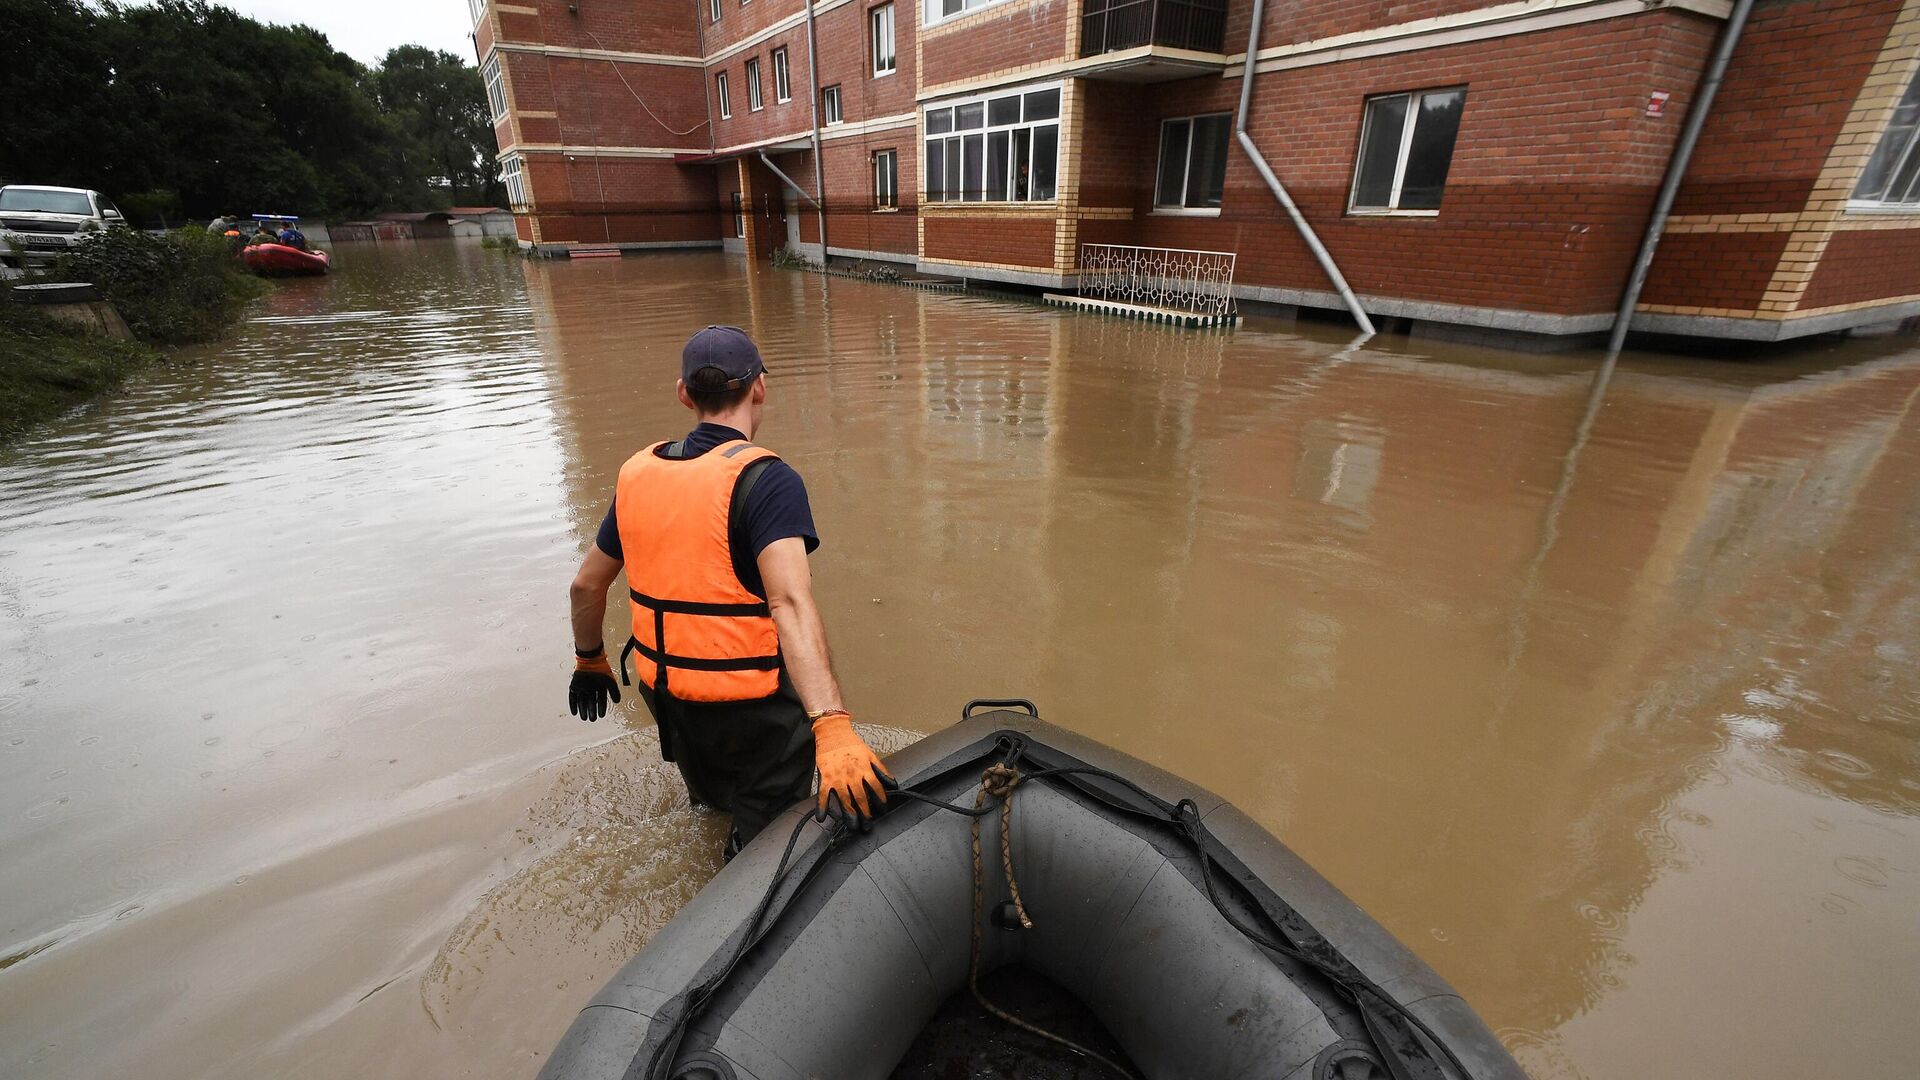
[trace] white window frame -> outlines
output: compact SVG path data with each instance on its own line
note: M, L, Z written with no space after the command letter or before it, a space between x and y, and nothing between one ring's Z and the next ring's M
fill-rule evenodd
M499 163L502 182L506 190L509 206L525 206L529 204L526 195L523 160L519 154L510 154L500 159Z
M1403 209L1398 207L1421 100L1428 96L1458 92L1463 95L1463 110L1466 84L1371 95L1363 101L1363 122L1349 190L1348 214L1356 216L1438 217L1439 209ZM1396 155L1395 170L1387 207L1362 207L1355 204L1361 180L1361 169L1375 102L1397 97L1408 97L1406 117Z
M919 195L921 203L1010 206L1034 204L1049 205L1059 202L1060 166L1065 129L1066 98L1063 82L1051 82L996 89L992 92L925 103L920 108L920 182ZM983 136L998 131L1036 130L1048 126L1056 127L1055 152L1054 195L1046 199L1004 200L988 200L983 197L980 201L946 197L944 190L940 199L928 198L927 171L931 162L925 143L934 138L951 138L977 132ZM989 102L993 99L1019 95L1023 103L1026 95L1051 90L1059 92L1059 112L1055 117L1009 124L991 124ZM926 130L927 113L958 108L974 104L982 106L982 127L961 132L957 129L942 133L931 133ZM983 140L981 157L983 168L988 155ZM1009 153L1009 169L1013 159ZM962 177L963 192L966 178Z
M490 119L496 122L507 115L507 102L504 86L504 77L499 59L499 53L491 53L482 68L490 110Z
M488 0L469 0L471 19L470 26L476 26L486 18Z
M1882 144L1895 135L1891 129L1901 106L1920 89L1920 69L1916 69L1903 88L1901 98L1896 100L1895 109L1874 141L1873 150L1863 164L1851 190L1846 208L1849 213L1888 214L1920 214L1920 185L1914 185L1914 199L1891 202L1883 197L1861 198L1857 196L1858 187L1866 178L1866 172L1882 149ZM1886 182L1889 186L1916 154L1920 154L1920 122L1904 133L1905 147L1896 154L1888 170Z
M732 115L727 73L723 71L715 74L716 101L721 119L730 119Z
M756 55L745 62L745 77L747 85L749 112L758 112L764 108L764 96L761 88L759 59Z
M1007 0L921 0L922 20L920 25L922 29L963 17L972 12L1001 3ZM955 9L948 11L949 6Z
M843 102L840 84L835 84L821 89L822 123L829 126L842 123L844 119Z
M1191 168L1193 157L1193 125L1195 121L1215 117L1231 118L1231 113L1220 112L1163 118L1160 127L1160 140L1154 160L1155 172L1154 204L1151 213L1160 216L1218 217L1221 213L1222 207L1189 207L1184 205L1191 183ZM1160 176L1160 163L1165 151L1168 125L1183 122L1188 123L1188 142L1181 182L1180 200L1171 204L1163 202L1163 193L1159 190ZM1228 126L1229 150L1231 146L1231 125Z
M787 47L783 46L771 51L776 103L784 103L791 100L791 78L789 56Z
M710 23L715 24L719 23L722 18L724 10L723 0L709 0Z
M891 1L869 9L869 28L870 44L869 54L871 78L879 78L893 75L897 70L897 44L895 8Z
M898 149L890 148L876 151L872 154L874 181L874 212L898 210ZM883 161L887 168L881 169Z

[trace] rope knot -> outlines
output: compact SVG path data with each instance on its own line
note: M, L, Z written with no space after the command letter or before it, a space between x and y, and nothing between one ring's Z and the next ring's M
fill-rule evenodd
M995 763L983 772L981 778L982 791L986 796L999 799L1007 799L1022 778L1017 769L1004 763Z

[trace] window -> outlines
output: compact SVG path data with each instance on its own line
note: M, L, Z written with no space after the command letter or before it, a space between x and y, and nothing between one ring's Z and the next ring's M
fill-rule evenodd
M522 171L522 159L517 155L510 155L500 161L502 179L510 205L524 206L528 203Z
M837 124L842 121L841 100L839 84L823 88L821 92L821 104L822 120L824 124Z
M874 174L874 204L876 209L888 209L897 208L897 152L890 149L875 152L873 156Z
M492 118L497 120L505 116L507 111L502 72L497 55L490 55L482 69Z
M1162 124L1155 202L1156 209L1218 209L1221 205L1228 150L1229 115L1225 113L1198 117L1167 119Z
M772 62L776 101L781 102L789 101L791 97L791 83L788 53L785 46L772 51Z
M930 25L1000 1L1001 0L924 0L924 10L923 25Z
M709 0L710 22L717 23L721 20L723 13L723 5L722 0Z
M1055 199L1061 90L1052 88L961 102L925 111L925 196L928 201L1047 201Z
M716 96L720 117L724 119L732 117L727 77L726 73L722 72L715 75Z
M486 10L486 0L469 0L471 19L470 25L476 25L485 18Z
M760 111L764 106L760 77L760 67L759 60L756 56L747 60L745 67L745 77L747 84L748 100L750 111Z
M730 194L735 238L744 238L746 234L744 209L741 191L735 191Z
M1438 212L1463 111L1465 92L1464 88L1378 96L1367 101L1350 207L1353 212Z
M1920 203L1920 147L1920 71L1916 73L1895 109L1853 193L1850 206L1854 208L1870 208L1892 206L1911 207Z
M872 9L870 13L870 25L872 72L875 77L890 75L896 70L894 7L890 2Z

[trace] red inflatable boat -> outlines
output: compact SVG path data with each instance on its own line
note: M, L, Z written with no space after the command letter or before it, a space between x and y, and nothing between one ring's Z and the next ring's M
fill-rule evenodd
M264 275L324 275L330 267L330 259L324 251L305 251L285 245L264 243L246 247L242 253L243 262L253 272Z

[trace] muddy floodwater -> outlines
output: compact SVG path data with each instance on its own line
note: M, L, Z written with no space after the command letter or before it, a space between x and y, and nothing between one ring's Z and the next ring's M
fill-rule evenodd
M1920 963L1920 347L1901 338L1814 345L1760 365L1652 356L1531 356L1389 336L1354 346L1339 325L1254 318L1234 333L1179 332L982 295L947 295L745 265L714 253L534 263L455 242L342 246L334 276L281 283L235 339L142 375L126 390L0 451L0 1076L31 1078L528 1077L595 989L717 870L722 822L690 808L631 695L617 724L568 717L567 583L630 452L689 426L672 393L680 342L698 325L735 322L759 339L772 371L765 442L800 468L822 533L815 578L850 706L883 749L947 725L968 697L1027 696L1047 717L1215 789L1269 827L1455 984L1536 1077L1911 1078Z

